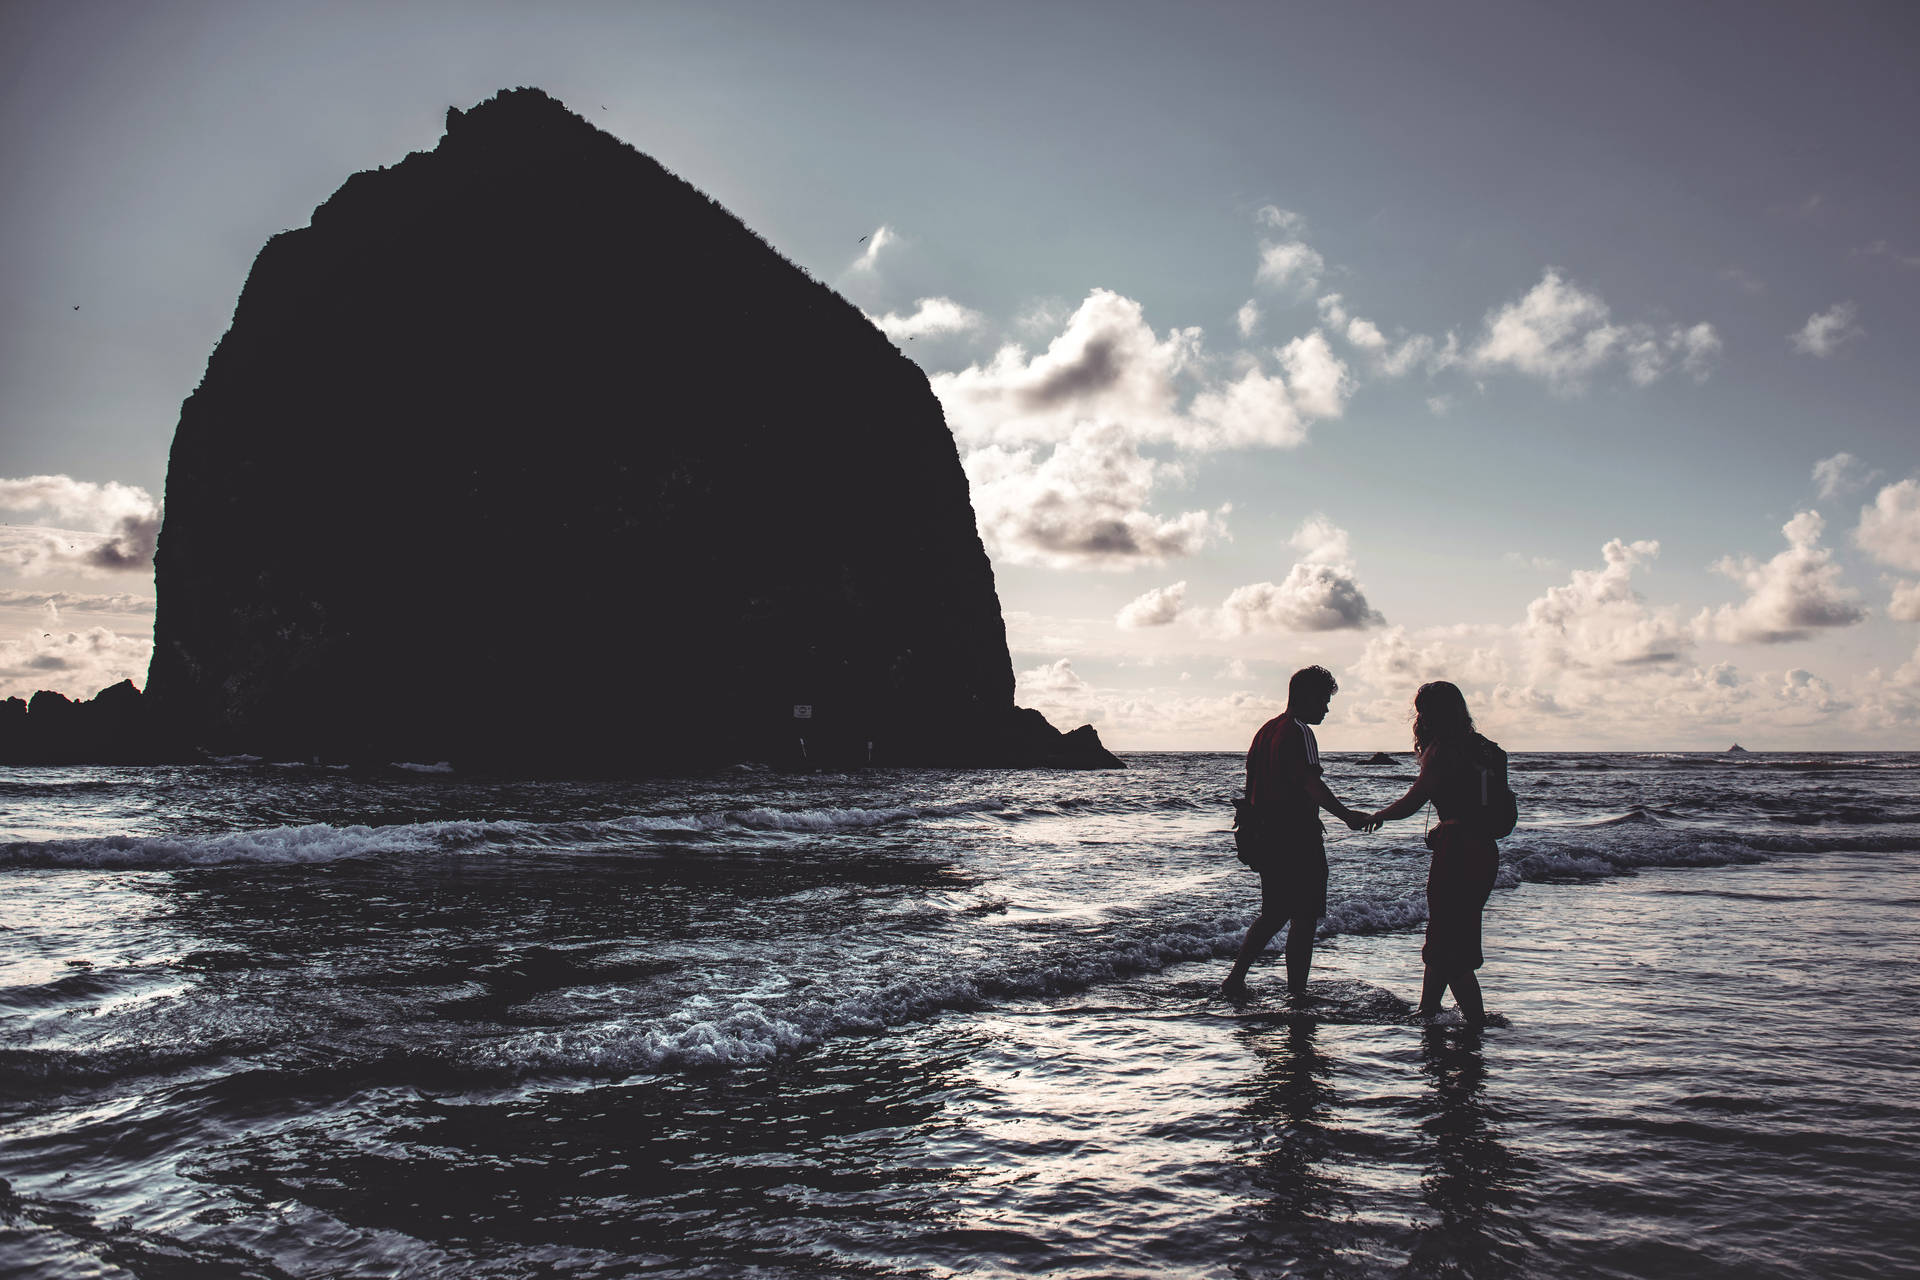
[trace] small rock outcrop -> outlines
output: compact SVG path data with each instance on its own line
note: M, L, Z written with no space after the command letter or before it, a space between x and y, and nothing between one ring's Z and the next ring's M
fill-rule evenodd
M147 703L129 679L96 693L93 699L76 701L54 691L37 691L30 700L12 696L0 702L0 765L44 764L51 765L152 763L169 757L169 745L148 716Z
M889 763L1118 765L1088 728L1049 738L1017 707L1002 615L954 443L926 379L856 308L786 260L713 200L537 90L518 89L449 116L437 148L348 179L303 228L276 235L258 255L227 332L183 409L172 448L156 565L158 604L148 710L182 741L212 750L349 760L452 760L465 768L672 769L728 758Z
M1736 742L1727 749L1727 754L1748 754L1748 750Z
M1395 763L1395 758L1388 752L1375 752L1365 763L1369 765L1386 765Z

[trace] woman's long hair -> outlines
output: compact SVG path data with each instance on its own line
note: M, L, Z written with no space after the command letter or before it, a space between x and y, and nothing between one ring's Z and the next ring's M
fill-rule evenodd
M1465 737L1474 732L1474 723L1461 690L1450 681L1434 681L1420 686L1414 698L1413 740L1416 752L1423 755L1433 744Z

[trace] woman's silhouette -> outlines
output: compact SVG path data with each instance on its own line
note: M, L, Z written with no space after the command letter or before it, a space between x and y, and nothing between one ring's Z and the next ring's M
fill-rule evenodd
M1407 817L1432 800L1440 820L1427 837L1432 853L1427 889L1429 916L1423 955L1425 973L1419 1011L1423 1015L1438 1014L1446 988L1451 987L1462 1014L1473 1023L1484 1020L1484 1004L1475 971L1482 965L1481 915L1498 869L1497 847L1483 817L1487 772L1496 765L1504 772L1504 752L1477 732L1460 689L1448 681L1425 683L1415 695L1413 736L1421 774L1404 796L1372 816L1376 823Z

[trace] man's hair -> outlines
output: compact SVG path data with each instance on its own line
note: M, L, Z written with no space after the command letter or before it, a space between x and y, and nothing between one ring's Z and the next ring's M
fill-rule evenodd
M1331 672L1322 666L1312 665L1296 671L1289 681L1289 702L1304 701L1309 697L1324 694L1330 698L1338 689L1337 681Z

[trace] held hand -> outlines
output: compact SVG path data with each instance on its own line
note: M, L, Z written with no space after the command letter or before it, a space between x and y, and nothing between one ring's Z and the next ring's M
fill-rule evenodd
M1380 825L1380 821L1376 816L1349 810L1343 819L1350 829L1359 832L1370 832L1377 829Z

